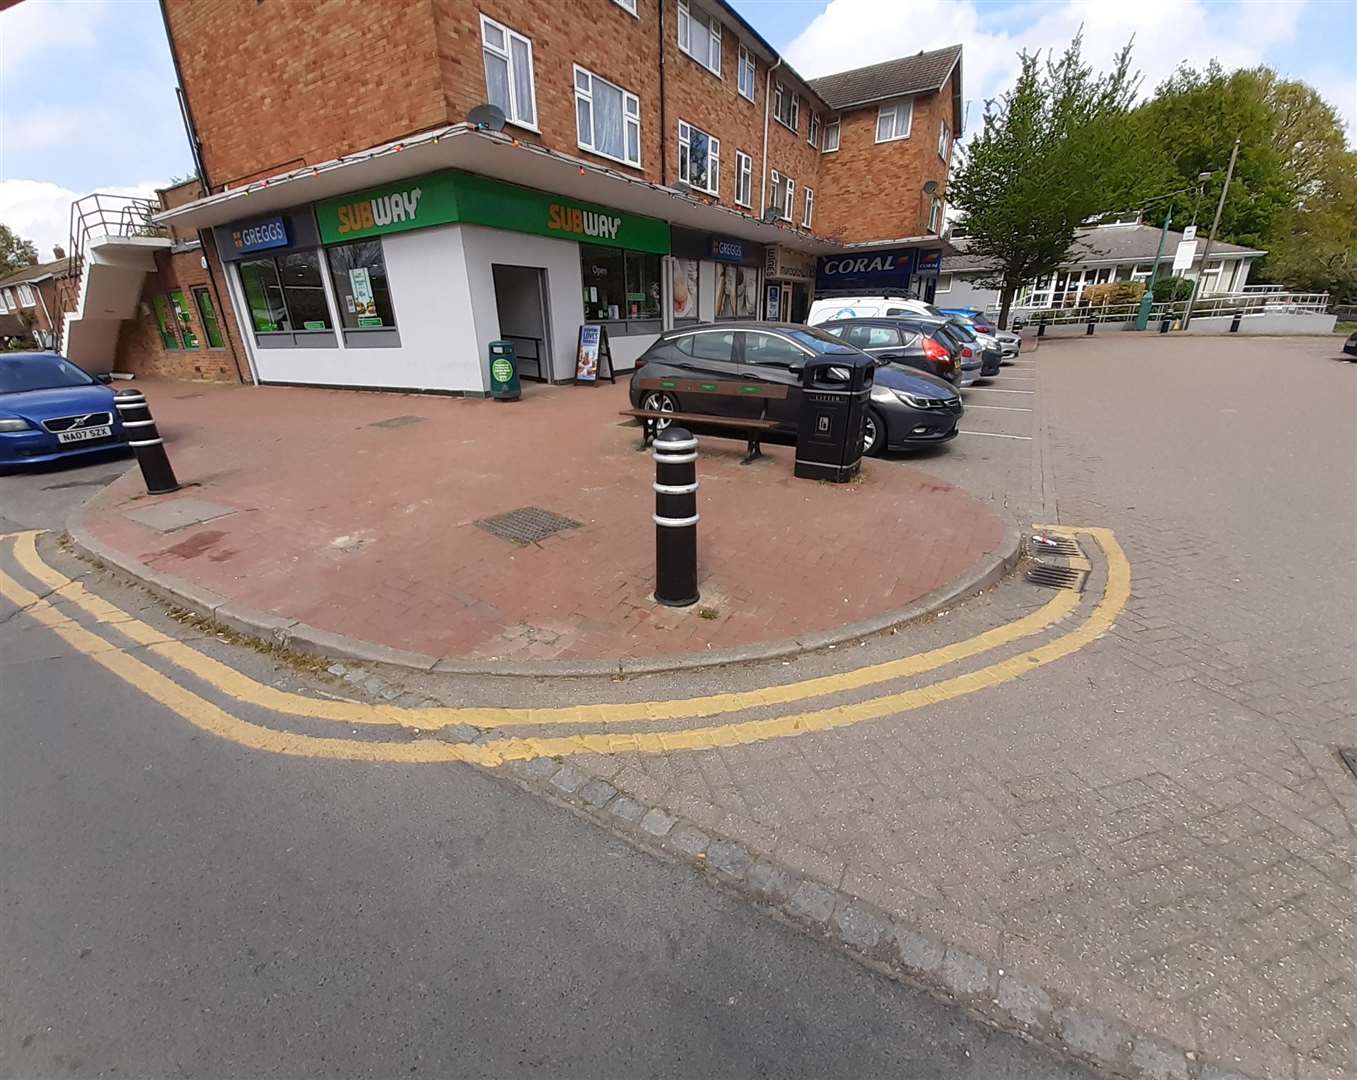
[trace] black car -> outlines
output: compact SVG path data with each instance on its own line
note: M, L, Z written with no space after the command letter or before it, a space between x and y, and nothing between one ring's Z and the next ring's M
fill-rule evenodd
M965 320L954 317L948 319L944 328L945 332L961 341L963 345L972 348L981 358L980 378L988 378L999 374L1003 357L1002 348L995 344L992 348L982 345L975 331Z
M685 379L697 377L747 382L762 381L784 384L790 388L786 398L767 401L767 418L777 423L776 437L794 441L801 404L801 373L807 358L837 354L863 356L862 351L819 329L798 324L765 322L702 323L665 332L638 359L630 385L632 407L660 412L682 412L724 418L759 415L763 400L702 394L685 394L680 390L641 390L641 378L662 377ZM955 436L962 409L958 392L946 382L924 373L878 362L865 423L864 452L878 455L888 448L915 448L944 442Z
M879 361L915 368L943 379L954 386L961 385L960 348L945 337L933 338L931 330L942 324L934 322L931 327L922 326L932 320L909 320L893 318L858 318L832 321L820 324L819 328L866 352Z
M1357 362L1357 332L1354 332L1347 340L1343 347L1343 352Z

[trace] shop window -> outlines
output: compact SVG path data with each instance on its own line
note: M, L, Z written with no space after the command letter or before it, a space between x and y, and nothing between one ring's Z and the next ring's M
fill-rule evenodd
M810 115L808 125L808 143L818 150L820 145L821 129L820 119L818 115L812 112Z
M685 0L678 0L678 41L680 49L714 74L720 76L721 42L721 25L718 19Z
M804 190L804 209L802 226L808 229L812 227L814 208L814 191L808 187Z
M879 106L876 143L905 139L910 135L912 116L912 99L904 99Z
M736 155L737 173L737 183L735 199L737 204L747 207L752 205L752 157L742 151L737 151Z
M163 347L167 350L177 350L181 348L167 297L157 294L153 299L153 307Z
M655 320L660 319L660 278L661 256L654 254L583 244L580 246L582 283L585 317L588 321Z
M577 124L577 140L580 148L639 168L641 163L639 105L637 96L576 65L574 72Z
M210 349L221 349L225 347L225 340L210 291L206 288L200 287L192 290L202 326Z
M377 238L326 248L341 323L346 330L396 328L396 323L381 243Z
M680 120L678 127L679 157L679 177L694 189L717 195L719 191L719 159L720 143L718 139Z
M751 319L757 317L759 293L759 275L757 269L719 262L716 266L715 297L715 315L717 319Z
M319 252L310 250L290 253L279 257L246 260L239 263L241 282L255 331L259 333L294 331L315 331L331 329L331 322L321 277Z
M738 52L738 92L752 102L756 95L756 71L754 58L752 53L742 45Z
M797 95L781 83L775 84L774 113L775 119L793 131L797 130L799 123L799 99Z
M169 298L174 317L178 325L185 348L192 349L198 348L200 343L197 335L193 328L190 312L184 293L179 289L170 294Z
M826 124L823 137L823 153L836 152L840 146L840 118L834 118Z
M535 92L532 59L532 45L529 39L482 14L481 19L484 67L489 102L501 108L509 122L536 130Z

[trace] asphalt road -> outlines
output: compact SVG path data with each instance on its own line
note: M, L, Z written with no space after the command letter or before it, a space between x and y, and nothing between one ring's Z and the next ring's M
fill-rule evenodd
M890 982L678 867L644 853L508 784L463 767L387 766L274 757L204 735L0 602L0 1078L119 1076L181 1078L418 1076L1056 1078L1088 1075L1029 1044L986 1028L921 991ZM112 473L107 463L59 474L0 478L0 514L11 524L52 525L85 487L51 487Z

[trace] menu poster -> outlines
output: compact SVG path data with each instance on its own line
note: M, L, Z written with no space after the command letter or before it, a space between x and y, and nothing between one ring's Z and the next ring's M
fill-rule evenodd
M605 326L584 324L579 328L575 384L593 385L597 382L602 365L606 362L608 379L611 383L615 383L612 360Z

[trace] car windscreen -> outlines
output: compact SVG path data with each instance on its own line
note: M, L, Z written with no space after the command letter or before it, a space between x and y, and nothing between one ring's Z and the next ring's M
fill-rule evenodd
M816 327L806 327L785 331L786 336L820 354L855 354L861 351L849 345L835 336Z
M91 385L96 381L72 363L58 357L38 357L25 359L0 360L0 394Z
M946 329L951 333L969 343L976 340L976 335L973 329L965 323L955 320L948 322Z

